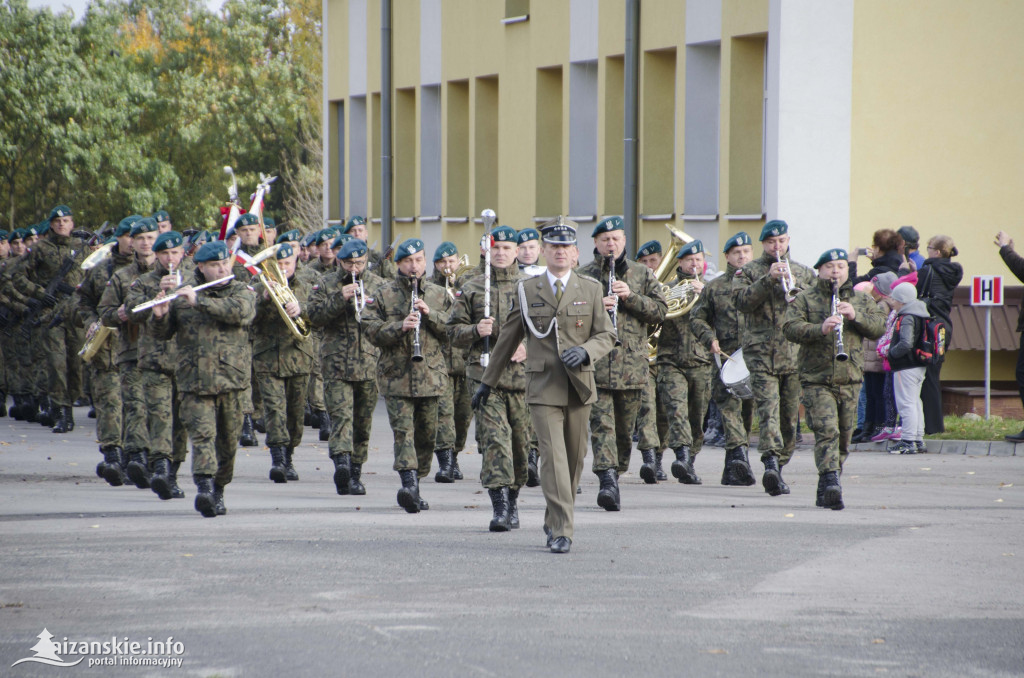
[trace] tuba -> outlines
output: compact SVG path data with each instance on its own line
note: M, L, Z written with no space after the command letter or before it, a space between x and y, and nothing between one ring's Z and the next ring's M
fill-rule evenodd
M688 281L682 281L672 287L668 283L675 278L675 267L676 256L682 246L694 240L691 236L666 224L671 236L669 245L665 251L662 261L654 275L661 284L661 289L668 305L668 312L665 319L676 318L686 314L692 309L700 295ZM648 336L649 361L653 362L656 355L658 338L660 337L661 325L659 324Z
M117 240L103 245L89 255L81 264L81 270L86 271L90 270L104 261L112 254L113 249L117 247Z
M84 343L78 354L81 358L83 363L89 363L103 347L109 338L118 334L118 329L105 326L98 321L89 326Z
M445 290L450 299L455 300L454 286L458 278L473 268L469 261L469 254L463 254L458 260L458 265L452 270L445 269L443 273L445 277Z

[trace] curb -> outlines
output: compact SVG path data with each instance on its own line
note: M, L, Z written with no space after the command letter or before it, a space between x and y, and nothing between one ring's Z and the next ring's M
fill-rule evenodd
M1002 456L1006 457L1017 456L1024 457L1024 443L1013 443L1001 441L934 440L925 438L925 441L929 454L954 454L976 456ZM850 451L879 452L886 452L886 442L858 443L850 446Z

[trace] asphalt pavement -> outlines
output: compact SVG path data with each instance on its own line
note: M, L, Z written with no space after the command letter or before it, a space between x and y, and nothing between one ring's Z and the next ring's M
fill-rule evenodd
M38 425L0 418L0 676L110 675L255 676L848 676L992 677L1024 676L1024 458L946 454L903 456L854 451L843 476L845 511L814 508L816 478L810 446L802 446L784 473L793 494L772 498L758 487L721 487L722 448L706 448L696 460L703 486L664 482L648 487L638 478L639 453L621 483L622 511L611 513L596 507L597 478L586 469L576 511L576 534L570 555L553 555L545 547L541 488L521 491L521 530L489 533L490 504L478 481L480 459L473 444L459 458L466 479L447 486L425 479L420 488L431 510L411 516L398 507L387 414L378 403L363 498L335 494L327 448L310 428L294 459L301 481L278 486L268 481L269 455L264 448L239 448L234 481L226 491L227 516L206 520L193 510L194 489L183 472L184 500L160 501L150 490L111 487L96 477L95 423L78 407L75 432L59 436Z

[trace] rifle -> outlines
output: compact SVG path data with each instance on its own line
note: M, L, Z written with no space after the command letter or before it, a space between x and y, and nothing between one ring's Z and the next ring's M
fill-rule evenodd
M49 282L44 291L44 296L43 300L33 298L28 301L29 311L26 315L21 334L27 339L30 335L31 329L39 326L42 322L37 316L44 305L48 308L56 307L58 300L55 294L59 292L65 295L69 295L75 291L63 281L67 274L71 271L75 264L75 250L71 250L71 254L61 265L55 277Z

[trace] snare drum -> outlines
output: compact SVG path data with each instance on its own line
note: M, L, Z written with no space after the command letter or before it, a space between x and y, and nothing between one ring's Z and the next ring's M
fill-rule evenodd
M754 395L750 383L750 374L744 361L742 347L728 358L723 364L717 353L714 357L720 368L720 377L727 390L735 397L746 400L752 399Z

